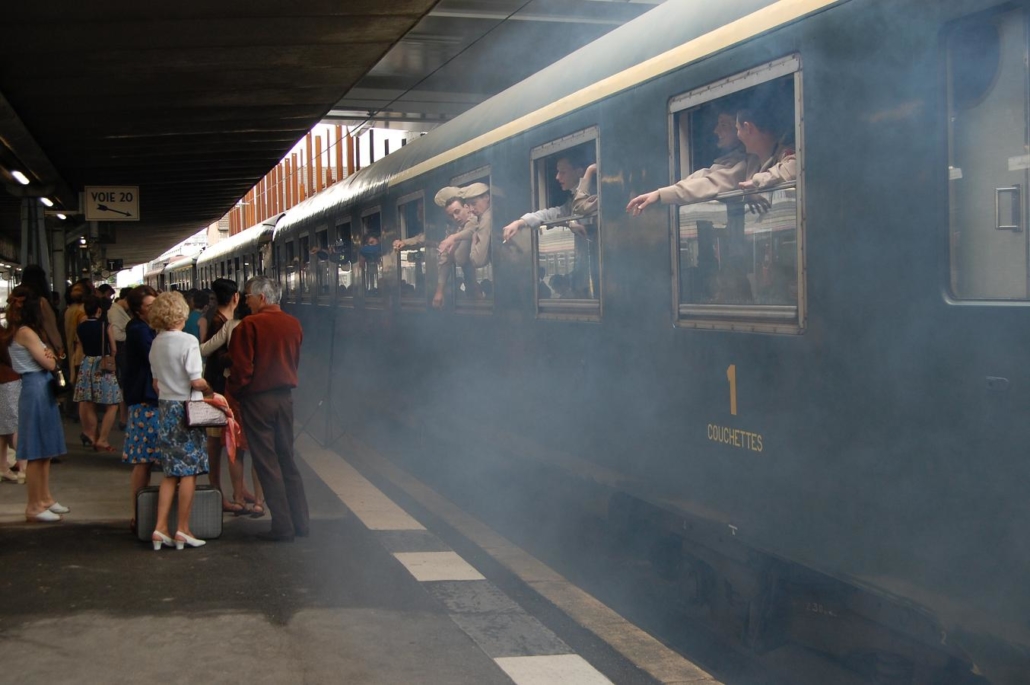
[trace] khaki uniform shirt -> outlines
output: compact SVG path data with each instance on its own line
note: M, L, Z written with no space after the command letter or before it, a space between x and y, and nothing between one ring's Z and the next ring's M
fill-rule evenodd
M796 180L797 176L797 162L794 148L781 142L777 145L769 159L760 164L756 155L748 155L748 166L747 179L753 182L757 188L767 188Z
M747 155L741 146L716 159L710 167L699 169L675 184L658 190L660 199L663 204L688 204L711 199L719 194L739 189L739 184L748 179L749 162L753 155Z

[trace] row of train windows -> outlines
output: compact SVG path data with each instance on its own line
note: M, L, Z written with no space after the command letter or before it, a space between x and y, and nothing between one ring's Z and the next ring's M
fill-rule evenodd
M248 278L264 272L263 258L259 250L244 255L229 258L216 262L202 265L197 267L197 275L198 287L205 288L210 288L213 281L219 278L226 278L237 282L242 287Z
M803 199L795 174L802 154L800 59L791 55L673 98L669 108L672 186L657 191L660 202L670 204L674 315L680 325L799 332L805 327L805 285ZM320 227L277 247L275 258L287 300L360 299L373 306L395 290L402 305L420 306L450 299L455 308L490 309L493 293L492 262L498 251L529 246L536 262L535 295L540 316L600 317L604 268L604 233L596 178L587 173L599 156L599 132L590 128L532 149L532 203L522 220L520 238L502 244L502 224L491 225L489 167L452 179L452 186L467 194L477 187L488 189L478 210L466 199L463 212L474 216L471 224L433 188L398 200L396 231L384 227L380 207L367 210L358 218ZM1005 8L955 25L947 33L950 297L973 301L1030 300L1030 243L1025 218L1030 215L1030 157L1025 151L1030 119L1030 68L1024 58L1030 48L1029 10ZM428 231L434 235L459 233L449 257L439 257L425 245L427 222L448 222L446 231ZM752 149L741 125L743 112L776 140L773 151ZM788 156L794 158L794 173L772 173L758 189L747 186ZM733 166L743 158L744 176ZM427 215L427 195L434 195Z
M489 168L481 168L452 179L450 187L416 192L397 200L397 230L384 228L381 208L368 209L358 217L323 226L276 245L274 257L287 301L361 300L374 307L395 291L402 306L422 307L450 301L456 309L490 310L493 297L493 262L499 250L531 250L536 265L535 294L538 314L545 317L596 319L601 316L604 267L603 221L599 209L599 131L592 127L532 149L532 204L519 219L516 237L502 242L504 226L489 212L492 193ZM793 175L772 180L758 192L739 185L786 157L794 160L799 132L799 60L791 56L673 99L670 109L671 144L677 152L671 172L674 178L685 179L682 189L666 188L659 193L675 220L670 242L675 258L675 311L680 324L797 332L803 328L800 204ZM764 129L763 145L750 153L749 142L737 135L736 117L745 111ZM445 251L426 250L426 222L446 223L441 244ZM702 192L695 189L697 176L707 179Z

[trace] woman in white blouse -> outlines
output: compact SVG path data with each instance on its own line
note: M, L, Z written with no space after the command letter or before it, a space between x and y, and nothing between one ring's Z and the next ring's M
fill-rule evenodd
M158 447L161 454L164 477L160 485L156 526L152 536L154 550L173 545L180 550L187 546L196 547L206 544L192 535L189 523L197 476L208 472L205 429L187 427L185 419L185 405L198 391L209 397L213 392L202 376L202 362L198 340L192 335L182 331L190 310L181 294L175 291L160 294L151 305L148 316L151 327L159 333L153 342L149 356L154 383L158 393L159 428ZM178 485L178 526L174 538L169 535L168 518Z

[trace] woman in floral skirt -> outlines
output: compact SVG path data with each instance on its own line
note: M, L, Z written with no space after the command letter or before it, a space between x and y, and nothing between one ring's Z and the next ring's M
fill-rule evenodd
M211 388L203 378L202 361L197 338L182 331L190 310L180 293L173 291L157 295L148 313L149 323L158 333L152 344L149 357L153 376L158 388L158 448L161 454L164 476L160 486L156 527L152 535L154 549L174 545L181 550L185 546L198 547L206 543L192 536L189 523L197 476L208 472L205 429L188 427L185 420L185 404L194 394L213 395ZM173 540L169 534L168 519L178 487L178 528Z
M122 459L123 463L132 465L130 484L133 509L139 491L150 484L151 464L160 462L160 453L157 446L159 428L158 413L158 395L154 388L149 356L155 333L148 323L149 309L158 294L151 286L142 285L132 289L128 296L128 302L131 318L125 329L123 376L125 401L127 405L128 417ZM132 531L136 532L136 522L134 517L129 524Z

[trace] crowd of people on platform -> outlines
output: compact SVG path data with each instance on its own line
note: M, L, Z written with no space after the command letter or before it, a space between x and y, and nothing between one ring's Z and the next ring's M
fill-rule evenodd
M57 501L50 490L50 467L68 453L59 405L63 404L66 419L79 422L82 447L102 453L118 452L110 439L117 427L123 434L121 461L131 467L130 484L133 512L138 494L150 484L152 470L160 468L164 476L158 489L156 523L150 537L154 549L205 545L189 528L197 477L208 474L211 486L222 494L221 457L227 453L232 500L222 495L222 512L259 518L271 509L272 528L258 538L285 542L309 534L308 511L303 484L293 456L292 388L296 387L302 332L299 322L279 309L279 283L261 276L250 278L242 295L235 281L217 278L210 291L158 292L148 285L122 289L116 300L113 287L83 279L67 287L62 328L58 326L58 296L50 290L45 270L32 264L24 269L21 284L10 293L0 334L0 480L27 486L26 521L34 523L58 523L71 509ZM198 427L185 418L187 402L206 400L234 419L224 428ZM253 491L246 487L244 454L252 454ZM174 535L168 518L176 501L179 505ZM135 515L129 526L137 534Z

